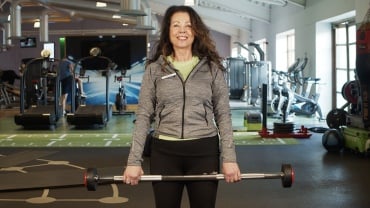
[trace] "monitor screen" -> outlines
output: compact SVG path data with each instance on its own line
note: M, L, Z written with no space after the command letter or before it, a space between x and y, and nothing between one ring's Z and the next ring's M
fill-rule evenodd
M47 43L43 43L43 49L49 50L50 52L50 58L54 59L55 57L54 52L55 54L55 46L53 42L49 42Z
M36 38L34 37L26 37L28 38L21 39L20 42L20 47L23 48L32 48L36 47Z

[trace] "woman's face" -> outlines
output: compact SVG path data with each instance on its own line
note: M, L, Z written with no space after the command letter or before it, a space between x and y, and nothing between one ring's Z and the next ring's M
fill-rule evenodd
M172 15L171 20L169 33L170 39L171 44L172 42L173 48L174 50L181 49L186 49L191 50L193 41L194 41L194 35L189 14L185 12L177 12Z

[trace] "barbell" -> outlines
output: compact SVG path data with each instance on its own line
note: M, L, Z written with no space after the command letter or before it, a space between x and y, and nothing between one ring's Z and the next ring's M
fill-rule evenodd
M283 187L287 188L291 187L294 181L295 175L293 168L290 164L282 164L281 168L281 172L271 173L245 173L241 174L241 179L281 179ZM219 180L224 180L225 178L223 174L205 174L203 175L143 175L140 177L140 181L194 181ZM123 183L123 175L115 176L99 176L96 168L87 168L83 178L85 187L90 191L96 191L98 184L104 184Z

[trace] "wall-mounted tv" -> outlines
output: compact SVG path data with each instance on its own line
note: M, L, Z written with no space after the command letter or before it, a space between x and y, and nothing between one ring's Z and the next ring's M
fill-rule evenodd
M20 42L20 47L23 48L32 48L36 47L36 38L34 37L26 37L28 38L21 39Z

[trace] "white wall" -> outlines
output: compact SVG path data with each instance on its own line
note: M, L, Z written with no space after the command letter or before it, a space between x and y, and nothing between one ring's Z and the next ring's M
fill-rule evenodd
M273 42L276 34L291 29L295 29L296 39L296 57L302 57L307 55L311 62L311 65L315 62L315 41L316 32L315 30L317 22L326 19L351 11L355 9L355 1L343 0L307 0L305 9L293 5L289 5L285 7L281 7L273 6L271 14L271 24L266 25L269 29L269 41ZM275 62L274 45L270 43L269 51L270 49L270 57L273 62Z
M275 68L276 59L275 48L275 37L277 33L283 32L291 29L295 29L296 42L296 58L308 56L309 62L305 69L305 76L314 76L322 78L325 84L321 89L321 95L319 102L323 110L324 117L332 109L332 105L331 92L332 94L331 79L332 70L331 61L331 44L330 27L331 21L337 20L337 18L344 18L350 15L356 15L356 21L361 23L369 7L370 0L306 0L306 8L288 4L284 7L273 6L271 10L271 23L267 24L265 23L253 22L252 27L251 41L260 39L266 37L269 43L268 48L269 59L272 63L272 68Z
M356 16L356 22L359 23L363 21L366 14L370 6L370 0L355 0L355 4Z

